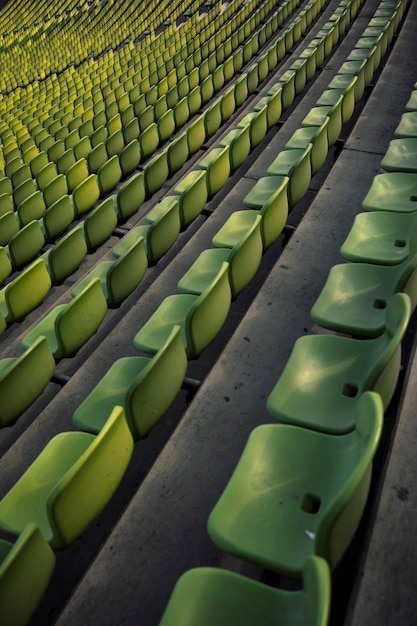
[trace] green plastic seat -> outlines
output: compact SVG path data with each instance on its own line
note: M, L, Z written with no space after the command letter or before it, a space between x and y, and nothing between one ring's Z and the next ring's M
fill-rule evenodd
M371 263L385 265L395 265L404 261L417 250L417 213L395 213L384 211L375 211L367 213L367 212L356 215L351 229L341 247L340 252L349 261Z
M97 436L82 432L64 432L53 437L25 472L0 502L0 528L16 536L20 534L29 522L37 524L43 536L54 550L60 550L65 548L78 538L101 512L113 495L124 475L133 451L133 440L121 407L115 407L104 427Z
M190 156L194 154L201 148L204 143L206 138L206 134L204 120L204 116L198 116L187 128L187 138Z
M12 265L6 248L0 245L0 285L4 285L3 284L12 272ZM0 324L1 332L3 332L5 328L5 320L0 317Z
M82 223L76 226L67 233L60 239L42 256L47 265L48 271L53 284L60 284L76 270L80 266L88 251L84 235L84 228Z
M289 149L281 151L267 169L267 174L274 176L282 176L290 178L287 186L289 206L292 208L303 198L307 191L311 182L312 172L311 160L312 144L308 144L305 149Z
M145 194L144 177L143 172L138 172L125 182L121 186L117 193L117 199L116 208L118 216L118 223L121 224L125 222L138 211L145 199Z
M279 87L265 97L260 99L257 104L253 105L255 110L261 110L265 106L267 106L267 123L268 129L272 127L277 124L281 117L283 109L282 98L282 87Z
M144 240L143 238L138 238L136 242L121 256L115 260L103 261L96 266L72 289L71 293L73 297L79 295L88 285L93 279L98 278L108 306L110 308L117 308L136 288L140 283L144 275L148 265Z
M37 220L33 220L21 228L10 240L7 249L8 249L8 253L14 269L20 269L36 258L43 247L45 243L45 238L40 224Z
M207 139L213 136L221 126L222 122L222 109L221 105L222 101L221 97L213 103L203 114L206 137Z
M124 137L121 129L114 132L107 137L105 144L107 153L109 158L120 154L124 147L125 146Z
M24 226L30 222L41 218L44 214L46 210L46 207L43 195L41 191L37 190L20 203L17 210L17 214L21 225Z
M362 207L368 211L387 211L397 213L407 213L417 211L417 174L400 172L391 172L393 173L379 174L373 177L371 186L362 202Z
M189 269L178 282L178 290L183 293L201 294L215 278L224 262L229 262L229 279L233 300L252 279L257 271L262 257L263 247L261 232L262 216L256 211L246 211L235 211L214 237L213 242L215 248L204 250Z
M28 198L35 193L36 187L34 181L30 178L14 188L13 193L13 199L15 207L19 209L21 204Z
M7 245L14 235L15 236L19 231L19 223L17 215L14 211L9 211L0 217L0 245L3 246Z
M198 163L198 168L206 171L206 179L207 183L208 199L212 199L217 192L224 186L228 179L230 172L229 145L211 149Z
M70 148L65 150L63 154L59 157L56 164L57 166L58 173L65 175L72 166L76 163L76 159L72 148Z
M326 118L322 125L317 127L313 126L309 127L302 127L296 130L285 145L285 149L293 149L306 150L309 144L313 145L310 152L311 170L312 175L318 172L326 160L329 150L327 128L329 122L329 118Z
M119 161L118 154L110 157L108 161L101 166L97 174L97 181L101 197L104 197L109 192L113 190L121 180L123 173Z
M168 151L166 147L163 151L153 156L145 165L143 171L144 182L146 198L148 198L161 189L164 184L169 177L168 156L167 157Z
M400 121L394 132L394 136L397 138L405 138L410 137L417 138L417 111L403 113L400 119Z
M411 304L411 311L414 311L417 301L417 252L413 253L410 257L401 263L393 266L385 266L366 263L351 263L333 266L322 290L311 311L311 316L314 321L324 327L357 336L374 337L379 335L384 331L386 307L393 294L397 292L403 292L409 296Z
M167 147L167 158L169 173L170 177L180 170L187 161L189 157L189 150L187 137L186 133L184 133L175 139L170 142Z
M141 160L141 156L139 144L137 139L133 139L128 143L127 143L120 153L119 156L119 161L122 173L122 178L127 176L136 170Z
M55 362L45 337L40 337L36 342L19 357L13 357L0 360L0 427L12 426L16 421L33 403L43 392L55 371Z
M53 241L59 236L63 234L71 224L75 217L74 209L71 196L65 195L48 207L45 212L42 219L42 223L45 234L45 237L48 242Z
M379 337L371 339L358 339L325 334L301 337L296 342L285 367L267 400L267 408L272 417L283 422L336 434L342 434L354 428L354 417L357 400L361 393L368 390L375 390L382 396L384 408L388 406L396 385L400 368L401 342L409 321L411 307L410 298L406 294L396 293L387 305L385 331Z
M181 226L179 212L179 201L177 196L167 196L150 211L146 217L146 223L133 228L124 236L120 242L113 247L112 254L117 258L125 254L137 240L143 237L148 264L153 265L170 249L175 242L179 234Z
M178 196L179 202L179 211L181 226L183 230L201 213L208 199L208 192L207 171L203 169L189 172L183 179L181 179L174 189L174 195Z
M117 225L117 216L115 204L115 196L110 196L103 201L89 213L84 220L84 235L87 246L88 252L91 253L98 249L101 245L109 239Z
M41 304L51 287L51 279L44 260L39 258L21 272L9 283L4 288L0 290L0 312L7 323L20 322L32 311Z
M326 117L329 117L329 123L327 127L328 135L328 142L329 148L335 144L341 133L343 123L342 116L343 95L339 95L339 97L334 105L312 107L307 115L302 122L302 126L321 126L325 120Z
M70 193L81 183L88 177L90 172L88 168L86 158L82 158L79 160L67 170L66 175L68 190Z
M135 336L134 343L138 349L154 354L160 350L168 339L173 327L177 324L181 326L181 336L188 358L193 359L197 358L204 348L211 342L221 329L227 317L231 302L231 291L228 276L228 263L224 263L213 281L201 295L183 294L177 294L166 297L158 308Z
M390 142L387 150L381 162L381 167L388 172L402 172L417 173L417 138L414 137L410 138L395 139Z
M253 430L231 477L208 519L208 531L211 538L223 551L272 571L291 577L300 578L307 560L314 555L324 558L332 570L337 565L352 540L361 518L369 491L373 458L379 442L383 421L383 406L378 394L367 392L357 400L352 433L333 435L291 425L271 424L260 426Z
M63 197L68 194L68 189L66 179L66 177L62 174L57 175L55 174L53 179L49 182L43 190L44 200L47 207L52 205Z
M152 358L139 356L117 359L96 386L74 412L73 420L77 427L88 432L97 433L101 430L108 416L116 405L123 406L127 422L135 441L144 438L166 412L180 390L187 369L187 359L181 339L180 327L175 325L165 344Z
M94 146L87 157L88 166L90 173L97 173L102 166L106 163L109 157L107 153L106 147L104 142L101 142Z
M202 567L189 570L178 580L167 605L159 626L229 626L234 623L243 626L271 626L286 626L290 623L294 626L327 626L330 607L331 583L328 566L324 560L318 557L309 557L303 569L303 586L302 590L292 592L275 588L226 570Z
M264 251L277 239L282 232L287 220L289 208L288 190L289 178L286 176L271 176L273 175L260 178L245 197L243 202L247 207L259 210L262 217L261 232L263 243Z
M32 523L28 523L14 544L4 540L0 540L0 613L5 624L9 626L19 626L29 623L47 588L55 566L55 558L54 553L41 534L38 527Z
M253 150L264 138L268 129L268 106L264 104L264 106L255 111L247 114L238 124L238 129L249 125L249 131L251 150Z
M77 161L83 159L87 159L92 149L91 143L88 136L83 136L79 141L74 147L74 154Z
M30 347L40 337L44 335L47 339L49 347L56 360L74 356L78 351L98 329L107 311L107 303L101 287L99 278L93 278L88 285L69 302L55 306L43 319L26 334L20 344L26 349Z
M242 165L250 153L251 148L250 139L250 128L248 124L246 126L234 129L228 132L228 134L219 142L219 146L222 147L229 146L229 151L230 169L232 173L241 165Z
M77 185L72 194L73 205L74 207L75 216L78 217L91 210L100 197L100 188L98 182L98 177L94 174L90 174L87 178Z
M142 161L153 155L159 144L159 140L158 129L157 124L153 123L146 128L142 131L139 137L139 143Z

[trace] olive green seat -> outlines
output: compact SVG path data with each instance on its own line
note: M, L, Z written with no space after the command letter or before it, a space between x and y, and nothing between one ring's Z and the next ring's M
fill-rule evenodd
M383 420L383 408L379 394L367 392L358 399L351 433L334 435L286 424L271 424L259 426L253 430L231 477L208 519L208 533L221 550L271 571L295 578L301 578L306 563L313 555L324 558L333 571L348 547L356 531L364 509L369 491L373 460L381 435Z
M201 567L189 570L179 579L173 591L160 622L159 626L229 626L233 624L241 626L289 626L327 626L330 608L331 582L328 566L324 560L318 557L310 557L303 568L303 589L296 591L289 591L276 588L227 570Z
M0 245L0 286L4 283L8 277L12 272L12 265L6 248ZM5 325L5 321L0 317L0 326L4 331Z
M98 249L104 243L109 239L117 225L117 216L115 204L115 196L110 196L91 211L88 214L84 220L84 235L88 252L91 253Z
M51 278L44 260L39 258L21 272L9 283L4 288L0 290L0 312L7 323L20 322L32 311L41 304L51 287Z
M206 133L204 121L204 116L199 116L187 127L187 138L190 156L194 154L203 146L206 138Z
M46 186L43 190L44 200L47 207L51 206L52 204L56 202L63 197L68 194L68 189L67 185L66 178L63 174L59 174L54 177Z
M9 211L0 217L0 245L4 246L7 245L14 235L16 235L19 231L19 223L17 218L17 214L13 211Z
M124 475L130 460L133 448L133 440L121 407L115 407L103 428L97 436L82 432L64 432L53 437L33 462L0 502L0 528L14 535L19 535L30 522L37 524L43 536L54 550L64 549L76 540L102 511L113 495Z
M338 102L341 95L343 99L341 110L342 116L342 125L346 124L351 118L353 114L355 106L355 85L357 81L357 77L353 76L346 87L338 89L334 88L326 89L316 102L316 106L335 106Z
M119 160L120 166L122 173L122 177L125 177L135 171L139 164L141 160L141 155L140 150L139 143L137 139L133 139L127 143L122 150L119 155Z
M179 201L177 196L166 196L163 200L154 207L146 216L146 223L133 228L122 238L120 242L113 247L112 254L117 258L125 254L136 242L139 238L144 238L144 244L149 266L153 265L170 249L177 239L180 231L181 225L179 211Z
M249 125L250 146L251 152L264 138L268 129L268 106L266 105L259 107L254 111L245 115L243 119L238 124L238 128L243 128Z
M324 334L305 336L297 340L285 367L267 400L267 408L272 417L282 422L335 434L342 434L353 429L355 409L359 395L368 390L377 391L383 399L384 409L388 406L397 383L400 368L401 342L408 325L411 309L410 299L406 294L398 293L391 298L386 309L385 332L376 338L368 339L360 339Z
M166 297L157 309L134 338L134 344L139 349L153 354L157 352L163 347L175 325L181 325L181 336L188 358L193 359L197 358L204 348L211 342L221 329L227 317L231 302L231 291L228 276L228 263L224 263L213 281L201 295L185 294L177 294Z
M381 167L388 172L402 172L417 173L417 138L415 137L408 138L395 139L390 142L387 150L381 162Z
M17 213L21 226L24 226L34 220L39 220L45 214L46 206L42 192L37 190L19 204L17 209Z
M42 224L44 231L46 240L49 242L54 241L56 238L64 233L73 221L75 217L74 209L71 196L65 195L48 207L45 212L42 219Z
M211 149L198 163L198 168L206 171L206 179L207 183L208 199L212 199L217 192L224 186L227 181L230 174L229 145Z
M99 170L107 161L109 157L104 142L100 142L91 150L87 158L88 167L90 172L96 174Z
M178 196L179 202L179 211L182 230L186 229L189 224L201 214L208 199L208 192L207 171L203 169L201 170L195 170L190 172L182 179L177 184L174 189L174 195ZM216 168L213 173L215 175Z
M88 251L86 241L84 235L84 227L81 222L62 237L48 250L42 256L47 265L49 274L54 285L62 283L68 277L80 266Z
M417 89L414 89L411 93L409 98L406 104L405 109L407 112L417 111Z
M118 218L118 223L123 224L138 211L145 199L145 189L143 172L138 172L121 185L117 193L116 207Z
M285 145L285 149L294 149L307 150L310 143L312 147L310 152L311 170L312 176L319 171L326 161L329 149L327 129L330 118L326 117L322 125L318 126L302 127L297 129Z
M180 390L187 367L187 359L181 339L180 326L174 326L165 344L152 358L140 356L127 357L116 360L94 388L78 407L74 413L73 420L77 427L88 432L96 433L100 431L115 405L121 405L124 409L126 419L135 441L142 440L163 416Z
M13 192L13 196L14 206L18 209L24 201L28 199L32 195L36 192L36 187L34 182L31 178L26 180L16 187Z
M0 427L11 426L33 403L43 392L53 375L55 367L55 362L45 337L39 337L21 356L0 359Z
M97 181L101 197L104 197L106 194L114 189L120 181L123 175L122 169L121 169L118 155L113 155L99 168L97 175Z
M314 321L324 327L341 332L357 336L372 337L378 336L384 331L386 308L393 294L399 292L406 293L410 299L412 313L417 303L417 249L412 254L403 262L393 266L386 266L367 263L355 263L339 264L332 267L322 290L311 311L311 316Z
M417 250L417 213L396 213L385 211L362 212L356 215L351 229L341 247L340 251L343 257L354 262L361 262L385 265L395 265L404 261Z
M77 185L73 191L72 197L75 215L76 217L80 217L93 208L93 207L100 197L100 188L98 182L98 178L96 174L90 174L87 178Z
M108 306L110 308L117 308L136 288L140 283L148 266L144 238L139 239L121 256L115 260L103 261L96 266L72 289L71 293L73 297L79 295L93 279L98 278Z
M88 168L86 158L82 158L77 161L67 170L66 175L68 190L70 193L82 182L88 177L90 172Z
M288 199L290 208L293 208L305 195L310 185L312 174L311 160L312 144L308 144L305 149L289 149L281 151L267 169L267 174L273 176L283 176L289 178L288 187Z
M21 228L10 240L7 247L9 257L14 269L20 269L36 258L43 247L45 243L45 238L39 221L33 220Z
M141 155L141 160L144 161L154 153L157 148L159 144L159 137L157 124L153 123L146 128L142 131L139 137L139 143Z
M146 197L148 198L161 189L163 185L169 177L169 172L167 152L168 152L167 147L161 152L153 156L144 166L143 175Z
M329 148L335 144L341 133L343 122L342 117L343 95L340 95L336 100L335 104L331 105L316 106L311 108L309 112L302 121L302 126L321 126L327 116L329 119L329 123L327 127L328 141Z
M410 137L417 138L417 111L403 113L400 119L400 121L394 132L394 136L397 138L403 138Z
M230 171L233 173L241 165L242 165L250 153L251 149L250 138L250 126L247 125L243 127L233 129L219 142L219 146L222 147L228 146L229 148Z
M289 177L285 176L269 176L260 178L245 197L243 202L247 207L259 210L262 217L261 229L264 251L277 239L282 232L287 220L289 208L288 187L289 181Z
M189 150L187 137L186 133L184 133L171 141L167 147L167 157L169 173L170 177L180 170L189 158Z
M55 557L52 550L41 534L38 527L32 523L28 523L19 536L15 544L5 540L0 540L0 613L4 624L8 626L21 626L29 623L47 589L50 580L55 566Z
M261 261L263 250L263 245L261 233L261 227L262 217L257 211L235 211L214 237L213 242L214 248L204 250L189 269L178 282L178 290L183 293L201 294L215 278L224 262L229 262L229 279L233 300L252 279L258 270Z
M107 303L100 282L100 278L92 278L88 285L67 303L57 305L30 330L24 337L21 343L25 349L30 347L40 337L44 335L47 339L49 347L56 360L74 356L85 343L95 334L104 318L107 311Z
M368 211L388 211L398 213L417 212L417 174L400 172L391 172L384 174L379 174L374 177L371 185L367 193L362 202L362 207Z

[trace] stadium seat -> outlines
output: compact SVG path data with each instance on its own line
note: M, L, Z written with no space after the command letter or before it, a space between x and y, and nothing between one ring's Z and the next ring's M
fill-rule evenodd
M161 418L169 407L179 391L184 378L187 366L187 359L181 339L180 326L174 326L165 344L152 358L137 356L121 358L115 361L96 386L74 412L73 421L77 427L88 432L99 433L114 406L119 405L124 408L126 419L135 441L143 439Z
M54 244L42 257L46 263L53 284L60 284L78 268L87 254L87 245L85 240L83 224L81 223L72 229Z
M188 359L196 359L204 348L211 342L221 329L230 309L231 299L231 292L228 277L228 263L223 263L221 269L216 277L204 292L199 296L188 294L177 294L166 297L158 308L135 336L134 343L138 349L154 354L160 350L168 339L173 327L177 324L181 326L181 335Z
M311 160L312 144L308 144L305 149L289 149L281 151L267 169L267 174L269 175L289 178L288 187L288 194L289 206L292 208L304 197L310 185L312 174Z
M133 440L121 407L115 407L104 427L97 436L82 432L64 432L53 437L25 472L0 502L0 528L18 537L30 521L37 524L43 536L54 550L60 550L65 548L78 538L101 512L108 502L122 479L130 460L133 449ZM37 489L33 489L33 484L42 485Z
M0 290L0 312L8 324L21 321L43 301L51 287L51 279L44 260L39 258L17 275L16 278Z
M411 308L409 297L405 294L396 293L387 305L385 331L379 337L371 339L362 339L322 334L301 337L296 342L284 369L267 400L267 408L272 417L282 422L335 434L342 434L354 429L354 414L358 398L364 391L371 390L377 391L383 399L384 409L388 406L397 382L400 368L401 342L408 324Z
M417 173L417 138L413 137L406 137L408 138L395 139L390 142L387 150L381 162L381 167L388 172Z
M260 178L245 197L243 202L247 207L258 210L262 216L261 231L263 242L264 252L279 236L283 230L287 220L289 208L288 187L290 179L286 176L271 176L273 175Z
M383 419L383 406L378 394L367 392L358 399L352 433L332 435L290 425L276 424L259 426L253 430L231 477L208 519L208 531L211 538L224 551L273 572L300 579L307 560L314 555L324 558L332 570L337 565L352 540L362 515L369 491L373 457L381 435Z
M371 185L367 193L362 202L362 207L368 211L388 211L398 213L414 212L417 211L417 174L400 172L392 172L384 174L379 174L374 177Z
M328 566L325 561L318 557L309 557L303 568L303 589L296 591L288 591L277 589L234 572L212 568L197 568L187 571L178 581L173 591L161 620L159 626L228 626L233 623L242 626L251 626L255 623L260 626L292 624L296 626L327 626L330 608L331 582Z

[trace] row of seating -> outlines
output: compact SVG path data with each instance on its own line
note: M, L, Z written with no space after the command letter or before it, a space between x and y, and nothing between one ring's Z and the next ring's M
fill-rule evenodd
M316 604L299 607L309 589L304 572L314 559L324 559L325 567L334 568L345 552L359 523L369 491L372 462L381 435L384 411L392 397L400 369L401 342L408 324L412 308L407 293L395 293L388 302L383 335L374 339L360 339L321 334L299 339L280 378L267 400L268 412L284 424L260 426L253 431L231 478L209 517L208 528L210 537L224 551L268 570L292 577L303 577L304 590L291 596L299 611L297 623L327 624L329 604L320 612ZM293 611L284 603L292 593L270 588L232 573L210 568L199 568L185 573L176 585L161 622L164 626L197 622L202 624L229 623L231 614L240 623L245 623L251 609L242 598L247 595L262 617L257 623L269 623L270 616L279 608L282 618L288 620ZM311 602L330 601L330 579L323 576L320 588L313 588ZM334 283L333 300L344 299L340 294L339 283ZM292 472L293 458L297 458L297 473ZM342 423L348 411L352 419ZM368 238L372 242L372 232L368 229ZM392 2L383 6L392 10Z

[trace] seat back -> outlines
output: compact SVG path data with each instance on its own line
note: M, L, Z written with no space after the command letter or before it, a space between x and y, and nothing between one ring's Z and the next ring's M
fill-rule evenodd
M5 318L8 323L21 321L33 310L41 303L51 288L51 278L49 274L44 259L37 259L34 263L24 270L11 282L2 290L4 294L4 299L7 311L3 312Z
M21 225L23 226L27 224L33 220L38 220L44 215L46 208L42 192L39 189L23 200L18 207L17 212L19 219Z
M8 247L9 256L13 266L16 269L23 267L37 256L45 243L45 238L39 221L33 220L21 229L13 236L9 242Z
M48 207L43 216L42 220L45 233L45 237L47 241L53 241L67 229L74 219L75 215L71 196L66 194L54 203Z
M398 379L401 363L401 342L407 329L411 313L411 305L410 298L405 293L395 293L388 303L386 319L386 329L383 335L374 340L374 345L379 354L369 375L366 382L365 389L371 389L378 393L381 397L383 402L384 408L387 408L395 389Z
M74 356L77 352L97 330L103 320L107 310L107 303L100 282L100 278L95 278L60 311L55 321L55 331L57 340L58 348L55 354L56 359Z
M354 468L345 484L328 504L326 510L321 512L321 522L316 531L315 544L315 553L326 559L332 570L337 564L349 545L361 519L368 495L372 470L372 462L382 433L384 409L381 397L375 392L365 392L359 398L356 409L356 426L354 431L343 436L349 444L347 447L350 451L351 461Z
M40 337L20 357L0 361L0 427L11 426L23 413L43 392L54 373L55 363L53 356L48 346L46 337Z
M16 626L29 623L46 590L55 566L55 557L53 551L43 537L38 527L30 522L21 534L15 543L5 547L8 542L2 541L0 547L2 557L0 563L0 613L2 617L2 621L10 626Z
M78 268L87 254L87 246L84 235L83 224L79 224L60 239L45 255L48 264L48 268L53 284L58 284L62 282Z
M243 237L232 249L228 258L229 266L229 278L231 286L233 300L251 280L254 276L260 264L263 252L263 244L261 232L262 215L257 215Z
M97 176L98 187L99 187L101 197L105 196L105 194L113 190L121 180L122 176L122 172L117 153L99 168Z
M138 211L145 199L145 195L144 176L142 172L138 172L125 183L121 186L117 193L117 205L118 223L122 224Z
M139 143L136 138L132 138L125 146L121 152L119 156L119 160L122 173L122 176L125 177L136 170L141 160L141 155L140 150Z
M187 354L190 359L197 358L202 351L214 338L218 334L226 319L230 308L232 295L228 276L229 264L224 262L216 277L201 295L196 299L187 316L185 329L187 345Z
M180 326L174 326L166 343L149 361L148 365L144 368L135 381L132 382L127 393L126 401L127 419L135 441L145 437L153 426L159 421L171 404L181 387L187 368L187 358L181 338L181 331Z
M91 443L85 451L66 474L60 479L49 496L47 504L49 520L53 531L52 547L64 548L74 541L100 513L112 496L120 482L128 466L133 450L133 439L126 421L122 407L115 407L105 425L98 435L91 439ZM85 433L86 439L91 437Z
M16 213L12 211L6 213L0 217L0 245L4 246L8 244L11 239L15 234L19 232L19 226Z
M169 177L169 173L167 153L167 147L162 152L156 155L145 164L144 169L144 180L146 196L148 198L152 196L157 191L162 188L163 185Z
M87 245L88 252L93 252L103 243L108 240L117 225L117 216L115 208L115 196L111 196L102 202L87 215L84 221L84 234Z
M53 177L43 190L44 198L46 206L49 207L68 193L68 189L66 179L63 174L56 175L54 172ZM53 167L53 163L49 165ZM41 173L43 174L43 169Z
M100 196L100 189L98 183L96 174L91 174L74 189L72 194L75 216L80 216L90 210L98 200Z
M118 258L113 264L107 274L107 300L109 308L116 308L131 294L141 281L145 273L148 266L148 261L145 248L145 239L142 237L137 240L133 246L128 249L126 253Z
M67 184L69 192L72 192L75 188L78 185L86 179L89 175L89 171L87 166L87 162L85 158L81 158L75 163L67 170L66 175Z

